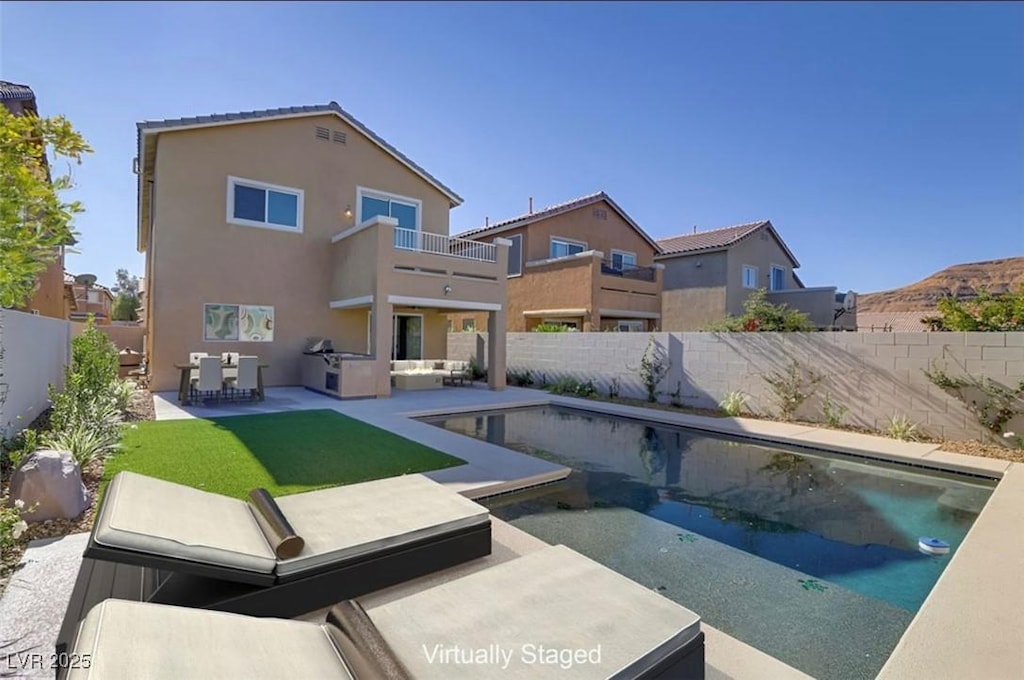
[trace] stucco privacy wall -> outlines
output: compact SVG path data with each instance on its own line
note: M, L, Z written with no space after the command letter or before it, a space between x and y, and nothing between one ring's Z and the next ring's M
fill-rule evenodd
M0 389L7 398L0 400L0 434L12 435L23 429L48 407L48 386L52 383L59 389L63 388L64 368L69 360L70 348L70 327L68 321L9 310L0 310L0 345L3 349L3 355L0 359Z
M544 372L548 383L564 375L592 381L606 394L613 378L618 378L621 396L644 398L646 393L637 371L651 335L671 367L659 388L664 402L679 388L679 400L688 407L714 408L727 393L738 390L749 394L748 407L755 412L772 412L771 395L762 375L785 369L792 358L827 377L797 416L820 421L820 399L829 392L834 400L848 408L846 423L884 430L893 414L904 414L928 434L953 439L986 437L987 432L959 400L932 384L922 372L934 360L952 376L968 372L976 378L984 377L1011 388L1024 379L1024 333L816 333L806 334L744 333L724 334L692 332L686 333L509 333L507 365L511 369L530 369L535 377ZM449 333L447 357L454 359L485 358L486 333ZM1024 418L1017 417L1006 429L1024 435Z

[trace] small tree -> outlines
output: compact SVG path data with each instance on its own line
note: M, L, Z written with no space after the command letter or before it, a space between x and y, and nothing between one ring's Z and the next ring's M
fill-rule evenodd
M974 299L963 301L953 297L944 298L938 301L937 306L942 315L938 318L929 318L940 326L935 330L956 331L1024 331L1024 283L1017 290L997 295L992 294L984 290Z
M807 332L816 330L807 314L791 308L784 304L776 305L768 301L766 289L761 288L751 293L744 303L744 312L740 317L727 316L725 320L709 325L705 330L723 332Z
M73 186L70 173L51 178L46 154L49 149L54 155L79 163L83 154L92 150L64 117L42 118L32 115L15 115L0 105L0 254L0 306L15 307L24 305L33 294L38 277L57 256L60 247L72 243L75 235L71 225L74 215L83 211L80 201L63 202L59 193Z
M655 336L651 334L645 351L641 359L638 371L641 381L644 385L647 392L647 401L656 403L659 393L659 385L668 373L671 365L662 347L658 345Z
M792 420L803 403L812 396L819 383L824 379L823 375L801 365L797 360L792 359L784 371L774 371L761 376L771 389L779 417L786 421Z
M117 287L113 290L117 293L112 310L112 319L122 321L138 321L138 310L141 304L138 296L139 288L139 280L137 276L131 276L126 269L121 268L116 271Z

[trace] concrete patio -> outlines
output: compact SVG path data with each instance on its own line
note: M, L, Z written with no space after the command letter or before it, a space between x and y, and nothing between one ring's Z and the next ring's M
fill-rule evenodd
M789 444L1002 479L970 533L917 614L879 677L890 679L926 677L1021 677L1024 673L1024 634L1016 623L1016 614L1024 608L1024 591L1018 584L1024 567L1024 545L1005 538L1019 533L1019 518L1024 510L1024 465L945 452L935 445L907 443L885 438L784 423L736 418L714 418L549 395L537 390L513 388L498 393L477 387L395 393L387 400L340 401L299 388L268 388L265 402L182 408L175 403L175 394L155 394L156 419L206 418L307 409L331 409L464 459L468 464L428 475L474 499L561 479L569 469L416 421L412 417L556 403L609 414ZM0 603L0 642L16 641L10 650L50 651L80 558L84 534L31 546L25 557L26 565L15 576ZM809 677L766 654L705 624L708 677L716 680ZM538 549L545 543L495 518L493 553L488 557L361 598L369 608L389 600ZM0 677L52 677L51 673L5 675L0 667Z

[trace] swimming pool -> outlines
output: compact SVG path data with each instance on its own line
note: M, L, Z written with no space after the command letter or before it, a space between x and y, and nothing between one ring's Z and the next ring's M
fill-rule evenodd
M430 424L567 465L575 471L561 484L485 500L492 514L547 542L565 544L696 611L710 624L818 678L874 678L995 488L989 480L745 440L554 406L542 406L515 410L425 418ZM918 538L933 535L951 544L948 555L930 556L918 551Z

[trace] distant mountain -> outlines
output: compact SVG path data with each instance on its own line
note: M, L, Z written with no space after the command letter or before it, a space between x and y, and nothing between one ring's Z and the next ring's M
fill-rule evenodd
M1024 281L1024 257L1012 258L954 265L933 274L920 281L897 289L859 295L857 301L857 315L864 313L923 311L935 311L938 300L951 294L960 299L969 299L976 296L982 289L998 294L1019 287Z

